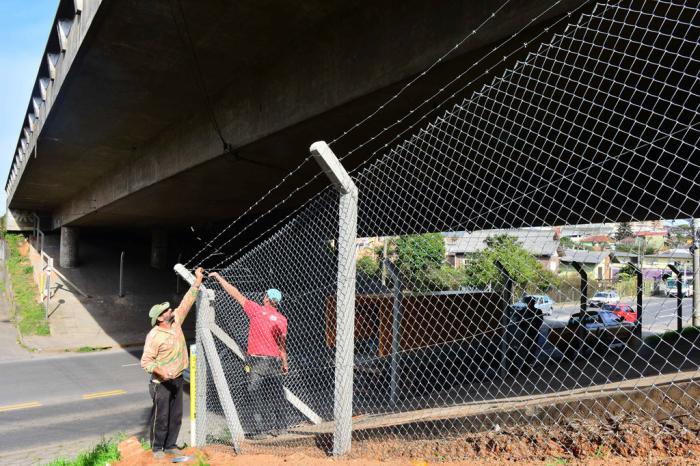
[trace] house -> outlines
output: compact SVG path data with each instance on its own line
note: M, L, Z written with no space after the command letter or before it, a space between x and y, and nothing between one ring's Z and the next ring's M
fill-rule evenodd
M486 248L488 239L495 236L506 235L516 237L523 248L538 259L546 269L554 272L558 271L559 264L557 250L559 246L559 238L556 232L551 228L524 228L520 229L495 229L470 232L455 232L445 233L446 255L448 263L455 267L462 267L470 256Z
M572 264L576 262L582 265L587 274L589 279L602 280L612 280L612 272L610 251L594 251L567 249L563 249L560 252L559 262L560 260L559 275L574 275L578 276L578 272L575 269Z
M616 251L614 257L616 263L613 267L613 275L628 262L638 265L641 258L641 263L644 279L652 279L656 280L666 273L671 273L668 264L675 264L681 270L692 270L693 264L693 258L690 252L687 248L676 248L670 250L658 253L641 256L637 253L622 252Z

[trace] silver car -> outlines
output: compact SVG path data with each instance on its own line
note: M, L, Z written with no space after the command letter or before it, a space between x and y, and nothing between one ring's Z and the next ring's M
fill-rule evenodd
M543 315L548 316L552 316L552 310L555 304L555 302L547 295L524 295L516 305L517 306L526 306L530 300L534 300L536 308L542 311Z
M617 292L613 290L607 291L600 291L596 292L589 302L590 306L595 307L601 307L606 304L617 304L620 302L620 298Z

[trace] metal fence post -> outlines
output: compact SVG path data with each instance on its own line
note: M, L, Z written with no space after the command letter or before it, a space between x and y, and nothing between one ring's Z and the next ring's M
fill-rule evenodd
M400 274L396 267L385 256L384 263L384 267L391 275L393 287L392 326L391 372L390 385L390 398L392 406L396 408L398 397L398 373L400 358L401 321L402 301L403 298L402 291L403 286Z
M511 346L514 339L513 332L511 331L513 322L513 314L511 305L513 304L513 279L499 260L495 260L494 264L505 280L504 285L505 294L504 298L507 304L506 309L500 320L500 324L503 332L499 345L499 349L501 353L500 369L499 370L501 378L505 378L513 363L510 357L512 350Z
M572 265L579 274L581 278L580 293L580 311L583 315L586 311L588 303L588 279L587 274L583 267L580 263L576 262L572 262Z
M671 269L676 276L677 300L677 331L681 332L683 327L682 306L683 293L682 292L683 279L684 277L680 271L672 264L668 264L669 269Z
M357 217L358 190L347 172L325 142L320 141L313 144L310 148L311 153L340 194L339 213L337 288L336 311L335 380L334 415L335 425L333 455L338 456L346 454L350 451L352 434L353 373L354 367L354 334L356 258Z
M692 325L696 327L700 327L700 219L694 218L692 222L693 224L693 244L691 249L693 258L693 302Z
M45 298L44 306L45 304L45 317L48 322L49 315L50 294L51 286L51 276L53 269L53 259L48 257L47 263L47 267L45 271L46 276L45 281L45 287L44 291L45 295L44 300Z
M120 261L119 282L119 297L123 297L124 296L123 285L123 273L124 261L125 251L122 251L120 257Z

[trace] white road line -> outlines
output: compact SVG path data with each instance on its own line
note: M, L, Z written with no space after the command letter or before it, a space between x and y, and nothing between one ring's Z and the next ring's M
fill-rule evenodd
M139 365L141 363L131 363L133 364L128 364L122 365L122 367L126 367L135 366Z

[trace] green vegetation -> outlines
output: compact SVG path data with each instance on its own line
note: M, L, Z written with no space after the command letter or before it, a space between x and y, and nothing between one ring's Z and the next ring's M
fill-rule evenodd
M46 466L104 466L115 461L119 460L120 456L118 449L118 442L124 437L119 435L115 440L108 441L103 440L90 451L82 453L74 460L69 460L59 459L47 464Z
M445 248L443 236L439 233L427 233L418 235L409 235L398 237L391 246L396 258L396 263L401 273L405 286L409 289L416 291L438 291L459 289L465 282L464 269L455 269L445 262Z
M33 277L33 270L28 258L20 256L20 246L27 240L21 235L8 235L4 236L9 246L10 256L7 260L7 265L11 279L16 309L15 322L21 334L26 335L49 335L49 327L45 317L45 311L43 305L37 301L37 287Z
M469 264L464 267L455 268L445 262L445 241L440 233L421 234L401 236L392 241L387 249L387 254L400 270L405 288L415 291L437 291L456 290L466 286L484 289L492 284L502 282L503 278L494 263L499 260L519 288L535 291L545 291L558 283L558 278L552 273L545 269L535 257L524 249L514 236L503 235L495 236L487 240L487 247L473 256ZM369 275L376 274L380 267L378 257L383 256L383 251L378 248L374 256L366 256L358 260L358 269Z
M209 464L206 460L206 458L203 453L199 452L196 453L197 459L197 466L210 466L210 462Z
M574 248L575 244L571 238L569 237L561 237L560 240L560 245L565 248Z
M441 267L445 259L445 249L443 237L440 233L425 233L427 234L401 236L395 240L395 250L397 257L396 264L401 272L406 282L414 289L422 289L431 288L428 279L430 272Z
M357 270L361 272L370 277L375 275L379 270L379 264L377 260L374 256L369 255L361 257L357 261Z
M81 353L94 352L107 350L111 348L110 346L102 347L96 347L85 346L81 347L74 351Z
M476 287L483 288L492 283L503 282L503 278L494 262L499 261L513 280L517 288L541 291L546 291L552 286L557 284L557 277L552 273L544 268L540 262L531 254L525 250L515 237L504 235L499 235L487 239L487 248L475 254L473 259L465 269L465 284Z
M685 327L679 332L676 330L667 331L660 335L652 335L645 338L644 343L650 346L652 346L662 341L672 344L677 342L681 337L691 342L693 342L700 338L700 327L691 326L689 327Z

